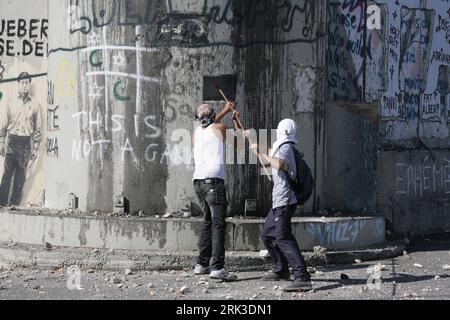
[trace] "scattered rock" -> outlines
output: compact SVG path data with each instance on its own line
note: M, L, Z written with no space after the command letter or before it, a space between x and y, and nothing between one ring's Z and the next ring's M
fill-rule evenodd
M348 275L343 273L343 274L340 275L340 279L346 281L344 280L349 280L350 279Z
M259 254L260 257L263 258L270 258L270 255L268 250L261 250Z
M189 292L189 287L185 286L184 286L182 287L181 287L180 291L179 289L180 294L185 294Z
M263 286L261 287L260 288L261 291L266 290L266 287Z
M443 270L450 270L450 265L444 265L443 268Z
M313 267L308 267L307 269L310 274L315 274L317 271L317 269Z
M125 276L132 275L133 275L133 273L131 269L125 269L125 274L124 272Z
M23 280L26 282L32 281L36 279L32 276L28 276Z
M414 267L419 268L423 268L423 265L418 263L414 263Z
M227 297L224 299L229 300L233 300L233 297L229 296L225 296Z
M163 218L169 218L174 214L172 213L168 213L164 215L163 214Z
M144 217L145 215L145 213L142 209L140 212L139 210L138 216L140 217Z
M184 218L188 218L191 217L191 213L189 212L184 212L183 215Z
M123 286L123 283L120 283L117 285L119 289L123 288L124 284Z
M328 250L325 248L321 246L317 246L313 248L314 254L325 254Z
M378 264L374 266L374 271L377 272L386 271L386 267L387 269L386 265L382 264Z
M436 280L438 280L442 278L438 275L433 278Z
M52 245L50 243L46 242L45 245L47 251L53 250L52 249Z
M362 262L363 261L359 259L355 259L355 263L357 264L361 264Z
M281 288L278 286L274 286L273 289L275 291L279 290Z
M42 288L38 285L34 285L33 287L32 285L32 289L36 290L40 290L38 289Z
M113 282L113 284L121 284L123 282L122 279L116 277L112 280Z

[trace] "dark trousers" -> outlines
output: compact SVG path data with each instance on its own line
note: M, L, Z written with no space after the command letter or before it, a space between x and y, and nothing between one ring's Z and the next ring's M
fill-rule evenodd
M4 167L4 171L0 186L0 206L16 205L16 206L20 204L22 196L22 192L26 177L27 169L28 164L29 164L31 148L31 141L30 137L19 137L10 135L8 138L8 144L6 148L6 151ZM10 201L8 201L11 181L14 176L14 182L13 189Z
M261 237L271 257L275 263L275 268L274 272L279 275L290 275L289 266L292 266L295 279L309 280L310 276L307 270L305 262L295 238L292 233L292 228L291 219L296 209L296 205L290 205L292 206L283 207L270 210L263 229Z
M208 179L206 180L195 180L194 185L195 191L205 215L205 219L201 231L199 243L199 249L200 253L196 263L205 267L210 267L213 271L223 269L225 264L225 245L227 204L226 191L224 181L220 179Z

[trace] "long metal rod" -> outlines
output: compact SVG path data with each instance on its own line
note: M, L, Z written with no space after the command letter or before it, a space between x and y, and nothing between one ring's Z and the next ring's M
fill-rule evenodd
M260 156L258 154L257 157L261 165L269 180L272 182L272 178L269 172L265 166ZM252 143L252 142L250 138L244 133L246 131L239 118L240 117L236 117L236 119L243 132L244 137L248 140L251 145ZM230 101L226 96L223 91L219 88L218 90L228 104ZM235 111L236 111L234 107L233 109Z

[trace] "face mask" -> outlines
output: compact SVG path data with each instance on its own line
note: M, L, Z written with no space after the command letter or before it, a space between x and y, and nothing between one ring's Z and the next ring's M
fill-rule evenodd
M215 123L216 115L215 111L213 110L211 115L208 117L204 117L198 118L202 127L205 128L206 128Z

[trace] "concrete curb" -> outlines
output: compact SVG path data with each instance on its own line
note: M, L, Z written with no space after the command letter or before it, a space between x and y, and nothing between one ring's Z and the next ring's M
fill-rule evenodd
M0 242L14 242L35 245L41 245L47 242L60 247L89 248L105 248L117 250L142 250L178 252L183 251L193 251L197 249L199 236L202 229L203 219L183 218L157 219L153 217L142 218L132 217L95 217L71 215L51 214L44 210L36 212L31 210L7 211L0 209ZM330 218L305 217L292 219L292 232L302 250L307 251L319 246L326 248L331 251L338 250L353 250L358 247L368 247L376 245L382 245L385 241L385 219L381 217L348 217ZM230 218L227 225L225 246L228 251L259 251L265 249L260 237L264 223L264 219L236 219Z
M0 243L0 268L6 269L15 267L40 268L58 268L76 265L83 269L108 270L123 270L127 268L134 270L173 270L190 269L195 265L197 253L192 251L174 252L152 251L110 250L54 247L50 250L46 250L45 247L12 243ZM402 254L405 249L404 243L392 242L381 246L351 251L317 252L305 252L304 256L308 266L318 266L340 264L353 264L357 258L362 261L382 260L396 257ZM260 257L258 252L227 252L227 270L254 271L269 270L272 266L271 261Z

